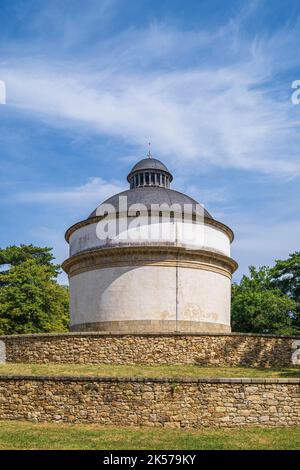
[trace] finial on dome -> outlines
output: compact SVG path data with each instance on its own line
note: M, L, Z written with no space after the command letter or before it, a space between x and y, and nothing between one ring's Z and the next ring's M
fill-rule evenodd
M149 150L147 154L147 156L148 158L152 158L151 149L151 142L148 143L149 149Z

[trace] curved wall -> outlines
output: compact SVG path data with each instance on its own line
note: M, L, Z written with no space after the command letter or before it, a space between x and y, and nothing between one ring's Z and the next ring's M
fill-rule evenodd
M70 246L70 257L63 265L70 278L71 318L70 327L71 331L169 332L179 331L196 332L230 332L230 315L231 275L237 265L230 257L230 243L232 239L232 231L216 221L197 220L197 223L187 216L184 220L176 217L150 219L146 211L139 216L128 217L121 214L81 222L69 230L67 236ZM108 229L109 237L104 239Z
M300 366L300 336L288 336L234 333L127 333L98 331L92 332L52 333L0 336L0 340L6 353L2 358L6 362L29 363L50 363L121 364L186 364L211 365L215 367L234 366L265 367L283 367Z
M27 420L36 422L93 423L113 426L150 426L174 428L241 427L252 426L300 426L300 379L275 379L249 379L211 378L207 379L151 378L84 377L0 376L1 399L0 404L0 419L19 420Z
M162 266L150 265L152 266L117 266L108 268L85 271L71 277L70 282L71 310L70 330L149 331L230 331L230 278L216 272L184 267Z
M136 217L130 223L129 228L124 230L117 224L115 234L111 229L111 235L108 240L103 239L102 234L107 228L107 224L106 220L82 226L72 233L69 240L70 248L70 257L85 250L100 247L128 244L142 245L150 241L154 243L168 243L177 246L183 246L187 248L213 250L230 257L230 241L227 234L218 228L211 225L201 223L197 224L176 221L176 223L164 222L153 222L148 225L146 217L139 228L133 225L138 221ZM109 220L113 224L115 219Z

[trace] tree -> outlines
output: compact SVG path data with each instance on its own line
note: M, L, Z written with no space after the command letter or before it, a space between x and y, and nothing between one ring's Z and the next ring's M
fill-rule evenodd
M0 250L0 266L4 267L3 266L7 265L11 266L15 266L25 261L30 259L35 260L37 264L46 266L53 272L53 276L57 277L60 268L59 265L53 264L54 257L52 253L51 254L52 249L48 247L37 247L31 244L29 245L21 244L20 246L12 245Z
M250 277L244 276L239 285L234 283L232 291L232 325L234 331L260 333L290 334L299 333L297 326L297 307L296 302L285 293L275 286L272 274L272 269L265 267L257 269L251 265L250 269Z
M290 254L288 260L276 260L274 267L271 270L272 281L274 285L291 298L296 302L297 306L297 311L298 315L297 320L299 328L300 326L300 251Z
M58 284L56 280L59 270L59 266L53 264L53 257L50 248L35 247L31 245L23 245L19 246L13 246L0 250L0 262L2 269L0 273L0 334L49 332L54 331L66 331L68 326L69 297L67 288Z

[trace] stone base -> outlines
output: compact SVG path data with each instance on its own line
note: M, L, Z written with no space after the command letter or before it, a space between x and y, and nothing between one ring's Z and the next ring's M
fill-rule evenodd
M98 364L106 363L113 364L193 364L217 366L287 367L294 365L300 365L300 337L231 333L201 333L189 332L153 333L111 332L106 331L90 332L86 331L60 334L43 334L0 336L3 347L6 351L6 361L22 363L75 363Z
M176 332L211 333L230 333L232 328L228 325L218 323L185 321L169 321L165 320L161 321L149 320L139 320L137 321L115 321L97 322L71 325L69 330L74 332L99 331L116 332L135 333L172 333Z

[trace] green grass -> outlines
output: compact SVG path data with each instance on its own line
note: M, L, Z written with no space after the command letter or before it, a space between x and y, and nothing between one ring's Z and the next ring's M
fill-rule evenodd
M0 450L9 449L50 449L54 450L65 449L77 449L92 450L99 449L108 450L125 449L134 450L138 449L155 450L169 449L174 450L199 449L300 449L300 428L254 428L220 429L206 429L194 431L155 428L105 427L94 425L48 424L38 424L19 421L0 421Z
M270 377L289 378L291 377L300 378L300 367L280 368L272 368L268 369L262 368L238 367L207 367L196 365L144 365L140 364L128 365L104 364L91 365L81 364L56 364L52 363L46 364L32 364L8 363L0 365L0 375L59 375L67 376L71 375L90 376L133 377L165 377L174 378L178 377L190 378L213 377L233 377L237 378L244 377L251 377L249 378L261 377L265 378Z

